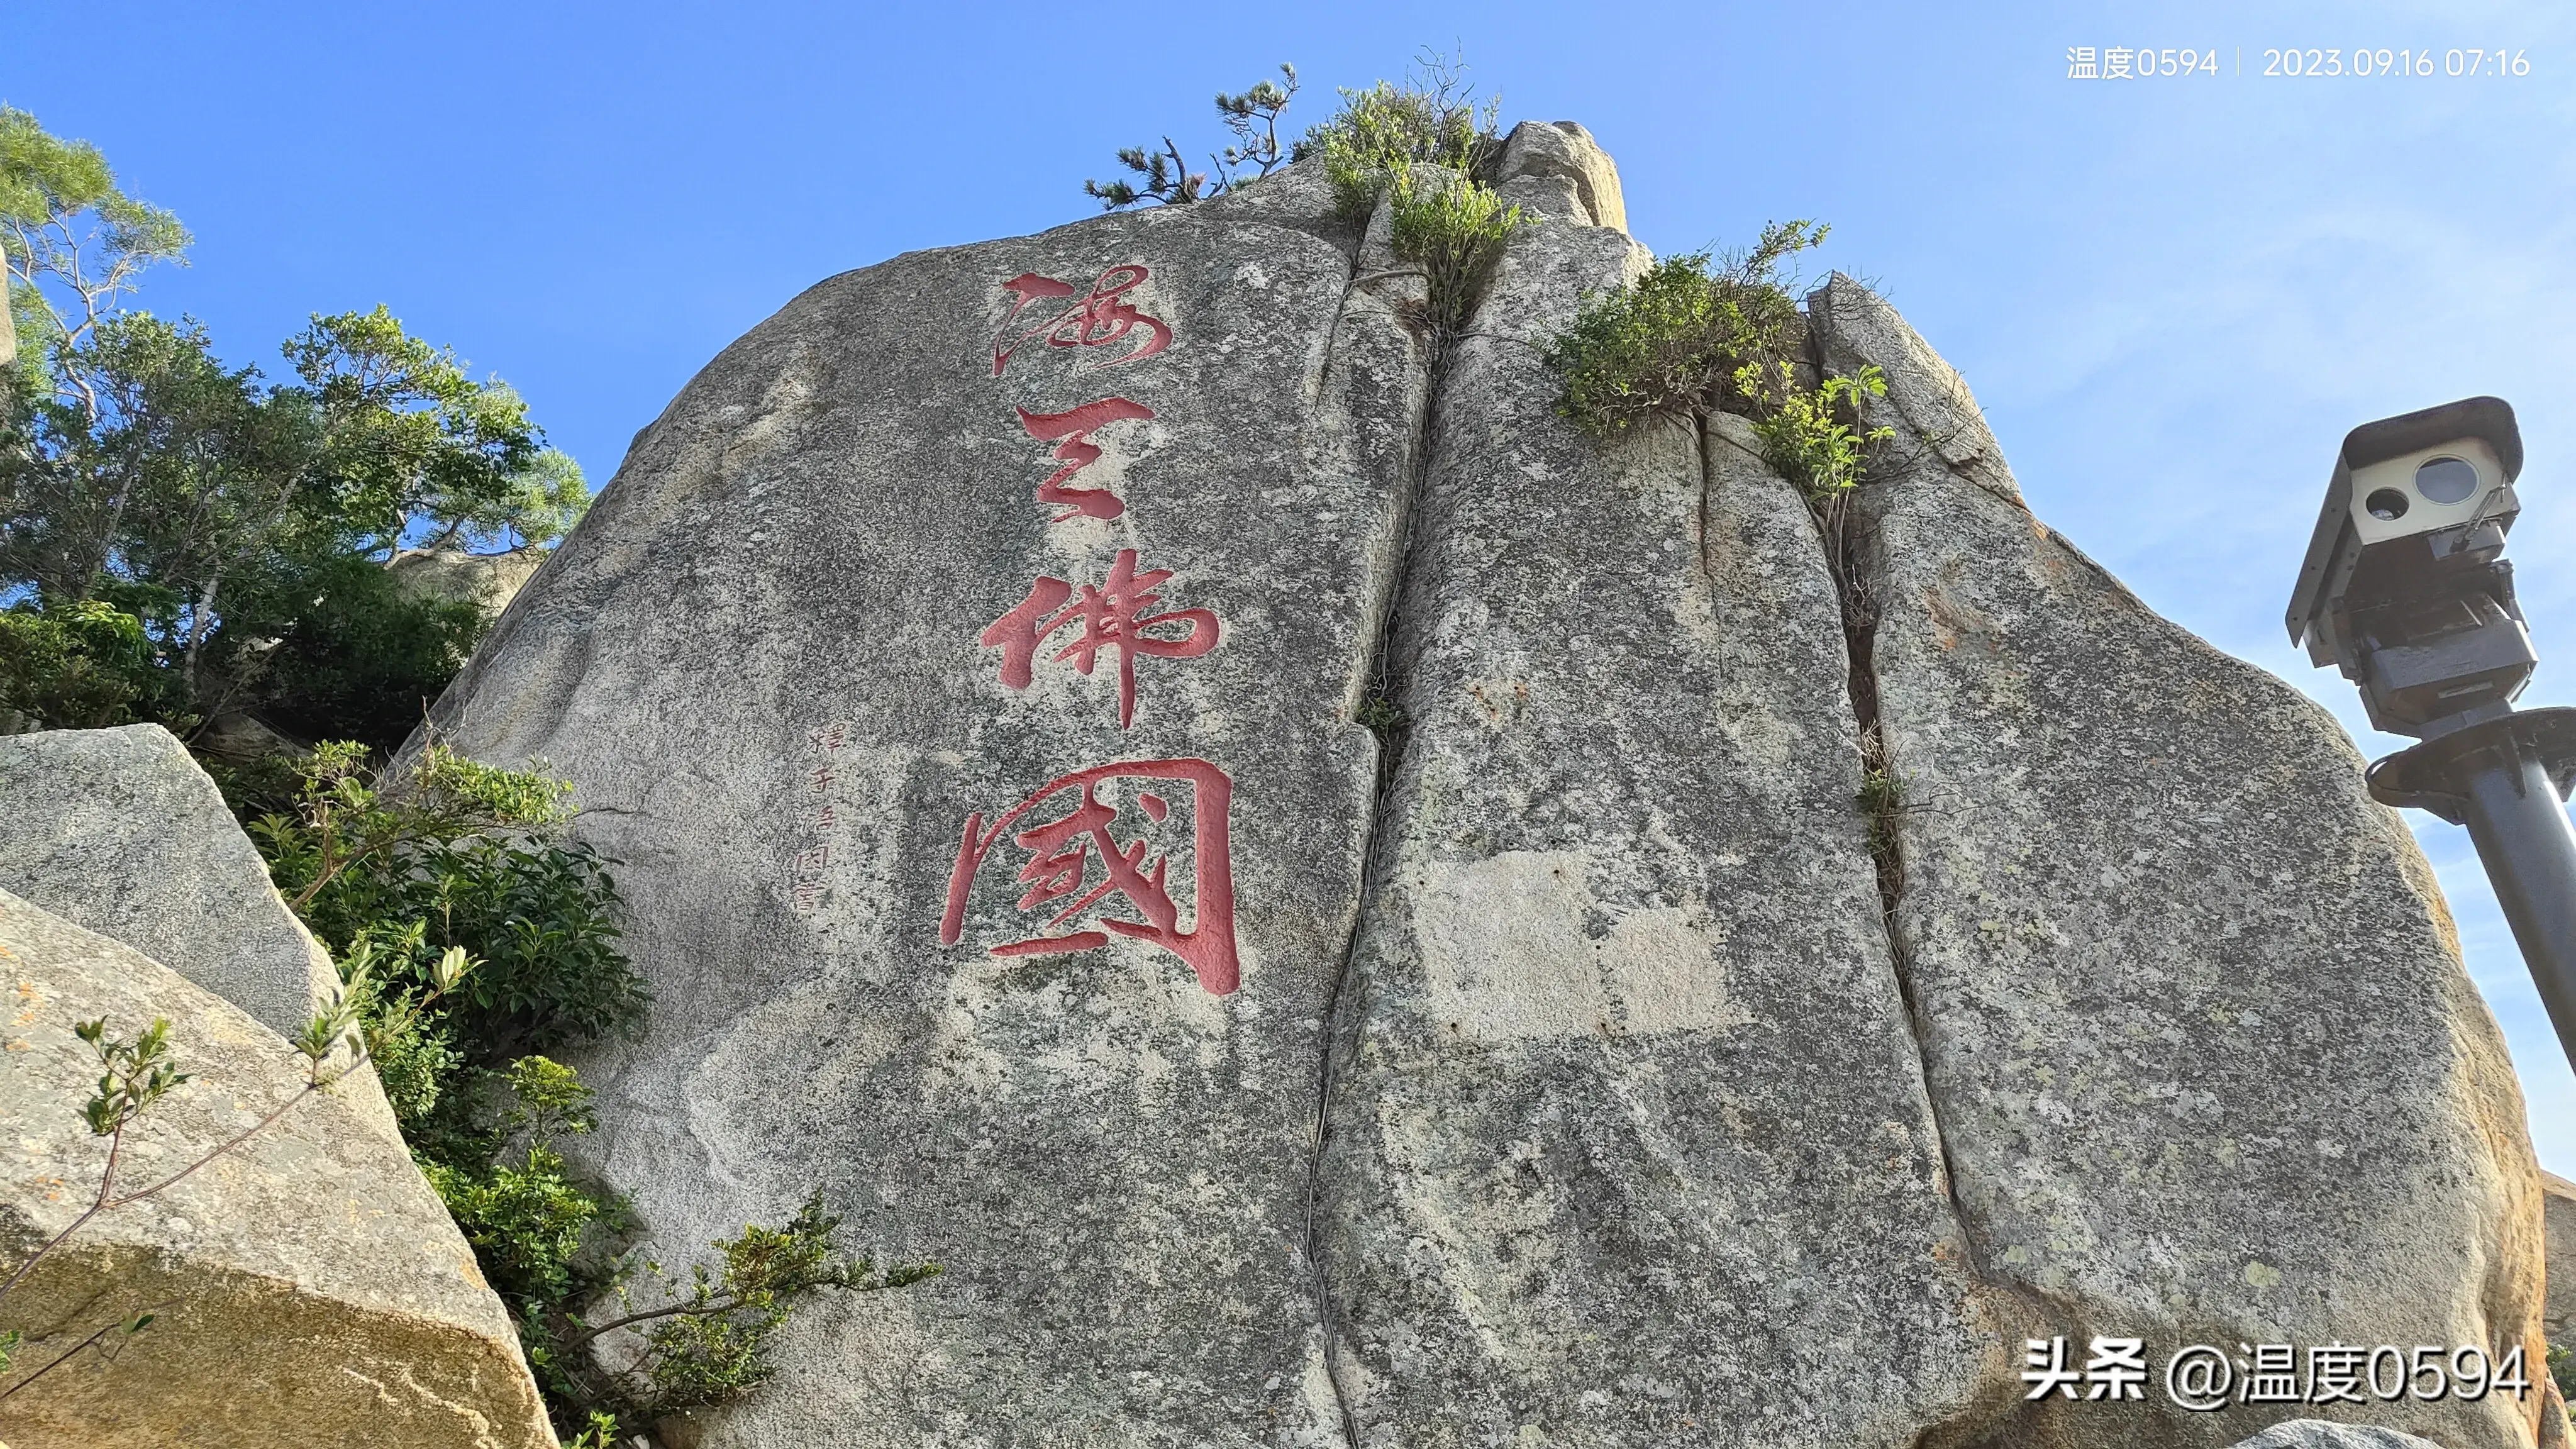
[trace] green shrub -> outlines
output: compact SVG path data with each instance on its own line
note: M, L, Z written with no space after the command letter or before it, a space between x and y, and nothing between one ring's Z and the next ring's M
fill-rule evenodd
M1849 491L1860 480L1870 445L1893 437L1892 428L1862 429L1857 422L1861 398L1885 396L1885 381L1876 366L1864 366L1855 377L1826 376L1812 388L1798 385L1806 321L1780 269L1789 258L1823 240L1827 227L1801 220L1768 225L1755 248L1716 264L1705 250L1659 261L1634 282L1586 298L1569 328L1549 343L1543 356L1563 384L1560 413L1605 441L1649 418L1688 419L1723 410L1750 418L1768 464L1820 503Z
M480 834L422 841L338 875L313 898L309 913L319 935L339 946L384 923L418 923L425 931L417 944L380 968L389 981L415 982L438 953L457 946L480 963L464 986L455 1031L474 1061L486 1065L628 1030L641 1024L650 994L619 947L615 883L598 854L584 843L549 838Z
M1754 412L1738 381L1748 365L1764 376L1800 354L1805 319L1780 270L1787 259L1821 241L1829 228L1801 220L1769 225L1753 250L1715 263L1707 250L1660 260L1636 281L1586 298L1569 329L1550 343L1545 358L1564 383L1561 413L1604 439L1650 417L1682 418L1717 411Z
M171 719L182 729L193 721L176 713L170 680L141 619L105 601L95 599L50 606L30 599L0 611L0 725L14 714L22 725L49 729L106 727L151 719Z
M595 1231L605 1214L605 1203L572 1181L564 1158L550 1148L531 1145L517 1164L495 1163L480 1173L426 1160L421 1168L474 1248L485 1275L509 1302L561 1302L570 1296L577 1285L574 1262L594 1241Z
M292 601L257 601L292 622L258 657L255 695L260 716L279 730L306 739L356 739L385 754L399 748L490 628L490 621L472 601L405 598L390 570L373 558L333 555L287 581L297 594Z
M841 1219L827 1212L818 1192L780 1229L749 1224L738 1236L713 1242L716 1262L694 1264L684 1278L673 1277L652 1262L624 1264L613 1292L620 1311L610 1316L556 1318L541 1346L548 1367L584 1384L585 1392L623 1405L625 1413L647 1418L737 1398L773 1373L768 1354L772 1337L806 1296L824 1286L863 1293L899 1287L938 1275L939 1265L927 1263L879 1271L869 1259L843 1257L834 1246ZM591 1342L620 1329L634 1329L642 1342L621 1370L602 1370L583 1353ZM636 1307L635 1278L650 1278L652 1306Z
M1828 376L1812 389L1798 388L1795 371L1783 362L1779 372L1780 392L1773 394L1756 366L1748 363L1737 378L1740 392L1757 403L1752 425L1761 442L1763 459L1784 478L1801 487L1812 501L1821 502L1846 492L1859 482L1867 445L1893 438L1893 428L1881 427L1864 431L1844 417L1855 414L1861 396L1881 397L1887 388L1879 368L1865 364L1856 377Z
M1446 337L1462 329L1505 240L1522 219L1518 206L1505 206L1496 192L1459 174L1425 186L1409 171L1397 173L1393 183L1392 246L1396 255L1426 268L1435 332Z
M1415 164L1430 164L1472 176L1497 144L1498 97L1479 103L1467 92L1460 63L1431 53L1401 83L1382 81L1366 89L1341 88L1342 108L1334 117L1313 127L1293 150L1298 158L1321 155L1333 190L1337 215L1351 224L1364 224L1389 186Z
M570 1067L533 1054L511 1062L504 1070L477 1072L450 1101L452 1109L415 1136L416 1158L470 1241L497 1292L526 1311L540 1311L602 1288L615 1278L613 1238L628 1225L622 1199L577 1181L558 1145L562 1138L594 1130L593 1094Z

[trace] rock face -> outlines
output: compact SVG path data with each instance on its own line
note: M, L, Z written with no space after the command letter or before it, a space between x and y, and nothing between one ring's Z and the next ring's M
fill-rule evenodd
M2542 1174L2545 1203L2547 1289L2543 1327L2552 1345L2576 1345L2576 1183L2546 1172Z
M458 550L414 550L397 554L389 564L396 586L408 598L472 602L486 614L497 616L550 555L543 549L525 548L497 554L475 554Z
M647 1040L583 1063L612 1108L601 1160L667 1242L690 1245L787 1212L818 1182L895 1255L947 1265L930 1285L862 1300L791 1349L788 1387L719 1417L706 1443L914 1444L1045 1427L1065 1443L1239 1443L1250 1427L1329 1442L1340 1434L1304 1250L1324 1021L1355 911L1378 760L1356 713L1393 571L1427 371L1419 344L1326 232L1324 188L1301 172L1212 205L1107 218L1028 239L915 254L821 283L724 353L640 440L594 512L508 612L439 711L459 748L491 759L544 756L578 785L583 833L620 864L634 948L659 997Z
M1342 1328L1342 1385L1360 1444L1898 1444L1967 1413L2000 1382L2007 1333L1971 1273L1899 994L1856 799L1861 783L1836 592L1802 498L1760 462L1740 419L1667 427L1606 453L1553 414L1559 391L1532 346L1569 323L1576 299L1640 272L1650 259L1620 232L1548 222L1518 234L1444 375L1391 666L1409 729L1385 808L1337 1043L1322 1170L1326 1276ZM1785 1386L1839 1411L1822 1417L1789 1402Z
M2158 1370L2185 1344L2434 1343L2539 1351L2540 1195L2514 1084L2419 855L2323 712L2160 620L2031 518L1966 386L1884 303L1839 279L1810 306L1828 365L1885 367L1899 444L1831 530L1728 417L1597 446L1561 420L1534 345L1649 258L1624 236L1616 169L1578 126L1521 127L1497 157L1497 184L1530 212L1458 337L1427 335L1424 276L1386 254L1387 218L1348 228L1307 165L1210 204L1089 220L1032 238L910 255L822 283L726 351L672 404L436 711L447 738L477 757L564 770L632 902L627 940L660 996L650 1038L581 1063L604 1092L598 1161L674 1253L825 1188L887 1257L938 1259L945 1277L836 1306L795 1328L773 1389L670 1429L681 1445L1972 1446L2229 1445L2297 1408L2025 1399L2029 1343L2135 1337ZM2535 1398L2353 1408L2458 1449L2533 1445ZM1890 761L1911 802L1865 818L1863 759Z
M1550 219L1627 232L1624 196L1615 164L1584 127L1572 122L1522 124L1511 133L1501 155L1494 184L1510 200L1529 203Z
M328 957L279 898L254 847L231 815L215 785L174 736L155 724L112 729L56 731L0 738L0 887L86 928L120 939L284 1035L298 1031L337 979Z
M2461 967L2455 933L2429 870L2397 815L2366 800L2359 756L2322 707L2163 620L2028 511L1958 379L1881 299L1839 276L1809 304L1825 363L1839 372L1876 362L1891 378L1873 418L1899 430L1882 477L1856 499L1868 525L1854 567L1876 600L1872 663L1888 764L1912 803L1897 819L1904 887L1894 915L1935 1107L1978 1271L2045 1299L2052 1333L2143 1336L2158 1362L2180 1344L2237 1342L2467 1344L2539 1359L2539 1188L2517 1087L2498 1032ZM2047 1409L2090 1445L2224 1443L2232 1416L2151 1410L2108 1426L2087 1405L2054 1398ZM2512 1443L2534 1423L2534 1404L2495 1398L2418 1406L2404 1422L2448 1444Z
M109 1361L83 1351L0 1404L0 1438L17 1449L84 1449L101 1444L256 1449L282 1444L377 1449L527 1449L555 1444L504 1308L481 1279L471 1251L409 1159L369 1083L304 1099L242 1145L158 1194L96 1215L0 1303L0 1325L27 1333L11 1383L20 1383L96 1330L150 1308L159 1318ZM79 1116L99 1066L71 1026L101 1016L121 1036L166 1017L179 1066L195 1075L131 1129L121 1155L121 1194L164 1180L292 1097L303 1081L302 1058L251 1016L125 946L0 892L0 981L9 991L0 1047L0 1261L14 1268L95 1200L107 1152Z

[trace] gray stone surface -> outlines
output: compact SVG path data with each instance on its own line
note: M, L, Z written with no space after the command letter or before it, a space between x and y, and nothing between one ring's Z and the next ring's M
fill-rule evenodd
M1527 201L1556 221L1627 231L1623 192L1614 161L1577 122L1528 122L1518 124L1507 138L1496 171L1495 185L1512 201Z
M2310 1419L2281 1423L2240 1442L2232 1449L2443 1449L2440 1445L2415 1435L2384 1427L2350 1425Z
M234 1004L274 1030L291 1035L310 1017L311 1005L337 981L327 954L281 901L255 848L232 816L215 786L175 737L156 724L109 729L55 731L0 737L0 886L93 931L118 938Z
M2553 1345L2576 1345L2576 1183L2544 1171L2541 1176L2545 1198L2546 1265L2545 1332Z
M471 1251L410 1159L369 1082L304 1099L232 1151L160 1193L94 1216L0 1302L0 1326L26 1332L15 1383L100 1327L150 1308L159 1318L108 1362L84 1353L0 1404L0 1438L17 1449L88 1449L107 1444L219 1449L550 1449L554 1443L502 1302L485 1286ZM121 1152L120 1195L149 1188L258 1122L301 1088L305 1065L282 1038L235 1007L130 949L1 891L0 898L0 1264L12 1271L95 1200L107 1149L80 1117L99 1065L72 1025L102 1016L120 1037L164 1017L179 1067L194 1074L129 1131Z
M1904 432L1859 503L1878 534L1866 570L1880 602L1874 659L1887 753L1914 806L1899 818L1905 889L1895 920L1919 1017L1930 1089L1978 1269L2052 1305L2030 1334L2145 1336L2158 1363L2178 1343L2525 1344L2538 1354L2540 1192L2517 1085L2495 1024L2467 977L2437 884L2400 819L2365 796L2359 756L2328 714L2284 683L2164 621L1996 485L1972 397L1884 302L1841 276L1809 301L1829 367L1884 366L1893 403L1870 411ZM2218 1446L2243 1436L2234 1414L2173 1414L2154 1401L2116 1422L2060 1399L2030 1427L2095 1445ZM2403 1421L2458 1449L2528 1443L2538 1401L2423 1405Z
M549 556L549 550L531 547L495 554L476 554L459 550L410 550L397 555L389 565L398 589L407 597L473 602L487 615L497 616Z
M1758 462L1741 421L1717 419L1703 449L1690 427L1656 428L1605 453L1553 414L1559 390L1530 345L1649 259L1620 233L1552 223L1519 233L1445 375L1396 644L1397 697L1411 721L1386 808L1337 1038L1319 1202L1342 1341L1341 1381L1362 1444L1907 1445L1997 1399L2006 1331L1969 1273L1889 955L1857 805L1858 756L1835 593L1804 501Z
M821 283L723 353L673 403L438 708L448 739L485 760L547 758L578 787L579 834L615 859L630 905L626 942L659 996L648 1038L580 1061L604 1095L599 1159L673 1251L786 1212L819 1183L883 1253L945 1264L937 1281L839 1304L800 1326L772 1390L682 1431L705 1445L1330 1443L1339 1435L1303 1251L1323 1016L1349 933L1377 764L1372 738L1351 722L1385 602L1424 382L1419 345L1393 313L1406 279L1356 276L1307 176L1279 176L1230 205L1101 217L1030 238L913 254ZM1206 760L1228 776L1239 990L1213 991L1171 950L1109 932L1101 948L998 957L987 948L1040 935L1051 912L1016 909L1024 852L1003 838L972 879L954 944L942 942L944 907L964 833L1073 771L1153 759ZM1087 678L1053 656L1076 632L1054 635L1019 690L979 637L1046 577L1098 586L1124 548L1173 573L1158 610L1213 610L1219 642L1202 658L1139 657L1133 726L1121 729L1115 652ZM1173 331L1168 350L1128 362L1146 328L1107 348L1046 347L1043 324L1081 296L1012 317L1007 282L1031 273L1088 291L1108 267L1149 269L1126 301ZM1115 784L1115 836L1167 856L1178 924L1212 927L1197 901L1216 864L1192 842L1212 791L1182 781ZM1114 485L1123 513L1062 521L1036 490L1062 463L1016 419L1118 396L1153 412L1097 431L1103 455L1068 486ZM1060 928L1141 918L1115 897ZM1016 831L1069 812L1072 793L1049 797ZM996 342L1038 329L995 376Z

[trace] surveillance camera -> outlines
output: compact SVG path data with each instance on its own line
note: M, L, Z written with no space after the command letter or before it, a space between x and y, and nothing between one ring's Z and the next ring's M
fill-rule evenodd
M2510 564L2499 558L2519 505L2513 487L2522 463L2522 447L2511 407L2499 398L2477 397L2363 425L2345 438L2286 620L2291 640L2307 647L2316 666L2334 664L2359 685L2375 727L2414 736L2487 717L2508 707L2537 663L2512 592Z

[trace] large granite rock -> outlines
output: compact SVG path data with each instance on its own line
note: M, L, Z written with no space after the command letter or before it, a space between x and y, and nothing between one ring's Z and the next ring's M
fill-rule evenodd
M2010 1333L2143 1336L2158 1363L2178 1344L2474 1344L2540 1361L2540 1190L2519 1093L2499 1032L2468 978L2434 877L2396 814L2366 798L2358 754L2327 712L2285 684L2160 618L2023 506L1964 387L1880 298L1839 276L1809 300L1821 354L1833 369L1886 368L1890 395L1869 412L1901 433L1858 505L1869 524L1855 569L1874 595L1878 727L1912 806L1897 817L1904 886L1893 920L1918 1016L1925 1071L1977 1271L2049 1305ZM2226 1445L2246 1432L2236 1413L2184 1414L2151 1397L2140 1413L2109 1420L2094 1405L2055 1398L2017 1411L2032 1433L2099 1445ZM2461 1449L2529 1443L2538 1397L2389 1407L2391 1421Z
M544 757L578 786L579 834L620 863L631 949L659 998L647 1038L582 1060L605 1108L597 1159L674 1252L786 1211L818 1183L884 1254L945 1264L937 1281L836 1305L799 1329L772 1390L681 1431L704 1444L1242 1444L1339 1436L1304 1243L1324 1016L1351 927L1378 759L1354 718L1392 578L1427 366L1394 308L1407 279L1356 266L1308 166L1221 204L1099 218L1026 239L912 254L817 285L726 351L676 399L438 707L455 746L492 761ZM1084 612L1105 635L1136 614L1148 646L1072 657Z
M215 786L175 737L156 724L107 729L53 731L0 738L0 889L87 928L117 938L240 1008L281 1035L295 1033L338 979L328 956L280 899L255 848L236 822Z
M1898 1445L1960 1419L2001 1390L2008 1328L1971 1272L1894 972L1858 808L1859 760L1836 593L1803 499L1760 463L1742 420L1657 428L1607 454L1554 415L1559 389L1532 346L1569 321L1578 296L1614 286L1651 260L1619 231L1550 223L1519 232L1445 372L1390 671L1410 725L1385 807L1337 1034L1320 1183L1343 1388L1359 1445Z
M97 1329L148 1309L159 1317L112 1359L82 1351L0 1403L0 1438L17 1449L88 1449L107 1444L195 1449L527 1449L555 1444L504 1308L481 1278L471 1251L411 1162L369 1083L307 1097L234 1150L158 1194L94 1216L0 1302L0 1326L28 1334L7 1384L22 1383ZM123 1037L166 1017L178 1066L194 1075L130 1130L121 1153L120 1192L144 1190L260 1120L302 1086L304 1064L283 1039L242 1011L133 950L0 891L0 976L8 1015L0 1021L0 1263L10 1273L95 1201L107 1150L79 1115L99 1068L73 1024L100 1017Z
M1814 305L1827 362L1885 366L1902 448L1861 500L1847 557L1731 419L1594 446L1564 424L1533 344L1646 260L1621 232L1615 170L1577 127L1517 131L1496 178L1535 214L1432 378L1421 275L1385 254L1386 215L1354 238L1309 164L1210 202L897 259L817 286L725 352L675 400L437 709L446 737L482 759L549 759L581 792L580 834L620 863L632 945L660 1000L649 1037L581 1062L605 1095L597 1158L668 1257L824 1187L882 1256L941 1260L935 1282L832 1303L792 1328L771 1390L666 1429L687 1445L1869 1446L2229 1445L2269 1416L2023 1398L2027 1339L2142 1336L2159 1365L2178 1343L2538 1343L2540 1197L2510 1073L2404 828L2363 797L2350 745L2292 691L2163 624L2030 517L1965 384L1878 300L1839 280ZM2539 1399L2357 1409L2462 1449L2526 1449L2546 1421ZM1911 783L1889 855L1859 812L1864 737Z

